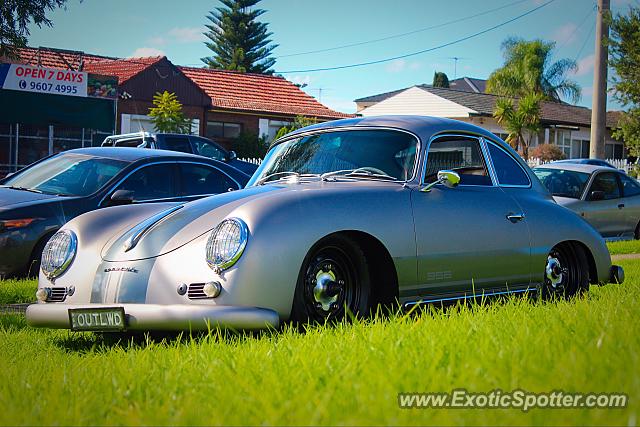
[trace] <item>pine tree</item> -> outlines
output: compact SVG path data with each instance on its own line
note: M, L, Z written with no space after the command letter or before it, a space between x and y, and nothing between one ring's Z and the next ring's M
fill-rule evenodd
M204 35L210 40L204 43L213 52L213 56L202 58L202 60L209 68L222 69L264 74L273 74L271 67L275 64L275 59L270 56L272 51L277 47L269 38L272 34L267 28L267 24L255 20L266 11L262 9L250 9L261 0L219 0L223 5L210 12L207 18L211 23L206 26L208 30Z
M434 74L432 85L433 87L450 88L448 76L443 72L436 71Z

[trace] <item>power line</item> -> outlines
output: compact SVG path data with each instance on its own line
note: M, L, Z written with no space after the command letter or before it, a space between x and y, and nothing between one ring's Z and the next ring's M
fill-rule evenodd
M450 25L468 20L488 14L520 4L529 0L519 0L490 10L460 18L439 24L426 27L403 33L388 36L381 38L354 43L338 46L310 51L294 53L276 56L275 59L313 54L331 51L364 45L402 37Z
M585 39L580 49L576 55L574 61L577 62L585 47L591 36L592 35L596 25L595 22L594 22L591 27L591 29L589 33Z
M572 32L558 48L558 49L562 49L563 47L567 45L572 38L582 26L586 23L588 18L592 16L595 11L597 10L597 6L595 4L594 6L585 16L581 22Z
M556 0L550 0L530 10L515 17L486 29L458 39L433 47L415 52L383 59L365 62L339 66L300 70L277 71L278 74L305 73L312 72L327 71L359 67L383 63L418 55L446 47L471 39L499 28L524 17L554 2Z

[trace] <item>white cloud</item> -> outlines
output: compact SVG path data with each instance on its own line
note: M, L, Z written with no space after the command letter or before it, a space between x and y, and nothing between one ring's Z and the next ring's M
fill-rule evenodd
M159 49L151 47L140 47L135 50L129 57L139 57L160 56L166 56L165 52Z
M408 70L411 71L421 68L421 63L417 62L407 61L403 59L398 59L390 62L385 68L388 72L396 73Z
M581 76L586 75L593 72L595 60L595 55L591 54L579 60L577 64L578 68L574 75L577 76Z
M181 28L174 28L169 31L168 36L178 42L183 43L197 42L204 41L206 38L203 33L206 29L202 27L185 27Z
M554 31L551 37L556 42L560 45L568 45L572 43L576 40L576 31L577 27L575 23L570 22L561 26Z

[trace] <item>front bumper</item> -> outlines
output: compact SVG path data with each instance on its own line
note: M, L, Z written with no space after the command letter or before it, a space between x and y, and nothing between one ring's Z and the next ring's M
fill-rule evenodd
M26 311L26 319L29 326L40 327L70 329L69 309L86 308L106 308L123 307L125 314L126 331L205 331L218 327L227 329L252 330L265 329L270 327L277 328L279 324L279 315L274 311L269 309L254 307L230 306L182 305L136 304L80 304L47 303L43 304L31 304Z

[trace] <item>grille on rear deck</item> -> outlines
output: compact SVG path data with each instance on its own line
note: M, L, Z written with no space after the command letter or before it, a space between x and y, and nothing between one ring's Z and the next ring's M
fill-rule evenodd
M207 299L208 297L204 294L203 289L205 283L194 283L189 285L187 295L189 299Z
M48 296L46 301L49 302L61 302L65 300L67 295L67 288L65 287L52 287L48 289L50 289L49 296Z

